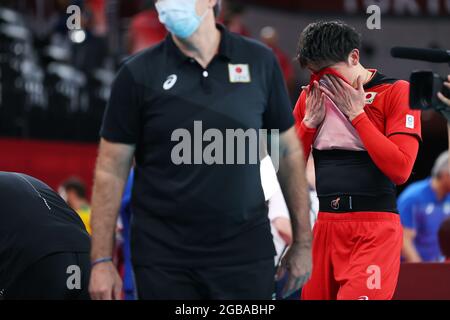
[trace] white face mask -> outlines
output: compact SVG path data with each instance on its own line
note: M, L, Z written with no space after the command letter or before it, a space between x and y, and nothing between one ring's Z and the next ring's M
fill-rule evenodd
M182 39L188 38L197 31L206 15L208 11L207 9L202 16L198 16L196 12L196 4L197 0L160 0L155 5L159 15L160 22L165 25L169 32Z

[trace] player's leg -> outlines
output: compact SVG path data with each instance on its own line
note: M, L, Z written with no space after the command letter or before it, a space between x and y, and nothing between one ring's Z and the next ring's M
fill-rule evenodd
M400 267L400 258L402 243L402 229L398 215L387 213L353 213L354 216L358 215L359 219L341 223L337 231L342 241L341 246L334 249L332 258L335 268L336 278L340 284L338 295L339 300L391 300L396 288Z
M208 293L208 299L217 300L272 300L275 290L275 266L273 258L263 260L246 264L231 266L213 267L197 268L195 271L197 276Z
M135 266L134 271L138 300L198 300L205 299L206 295L202 290L201 286L191 271L187 268L160 266L153 265L155 266Z
M338 285L335 281L333 275L333 269L330 256L330 251L331 243L334 241L331 234L332 224L326 218L328 214L319 213L318 220L314 226L312 254L313 260L312 264L313 266L311 278L302 290L301 300L332 300L336 299L338 289Z

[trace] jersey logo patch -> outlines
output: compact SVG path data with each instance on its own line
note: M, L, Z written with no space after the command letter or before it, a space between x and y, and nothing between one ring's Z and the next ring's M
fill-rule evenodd
M166 90L166 91L171 89L176 83L178 78L177 75L173 74L169 76L168 77L166 81L165 81L163 85L163 89Z
M365 104L372 104L374 102L375 98L377 95L377 93L375 92L367 92L365 96Z
M427 215L431 215L433 212L435 208L435 205L432 203L430 203L430 205L429 203L425 209L425 214Z
M331 202L331 206L334 210L338 210L340 206L340 200L341 200L339 196L338 198L332 201Z
M406 115L406 128L413 129L415 128L415 119L413 115Z
M248 64L230 64L228 65L229 71L229 78L231 83L250 83L251 81L250 71L249 66Z

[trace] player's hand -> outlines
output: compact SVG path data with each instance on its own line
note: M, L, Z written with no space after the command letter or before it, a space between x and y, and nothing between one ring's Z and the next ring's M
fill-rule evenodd
M446 97L440 92L438 94L438 98L446 105L450 108L450 99ZM441 112L450 124L450 110L448 109L446 110L441 110ZM450 88L450 74L447 79L449 81L445 82L444 81L444 86L446 86L449 90Z
M299 243L293 243L283 258L277 274L277 279L282 279L287 272L288 274L288 279L282 293L283 299L288 297L303 287L310 278L312 269L311 246L304 246Z
M311 86L304 87L307 95L306 100L306 104L305 117L303 121L305 125L309 128L317 128L323 121L325 117L326 111L324 102L325 96L320 90L318 81L314 81L313 85Z
M327 80L329 87L320 86L320 90L328 96L336 105L341 111L345 115L352 121L359 115L364 112L365 100L365 94L361 77L357 77L357 90L343 80L337 77L330 75L326 75L325 78Z
M119 275L116 268L112 262L102 263L94 266L91 271L89 290L90 295L93 300L121 300L122 288L122 280Z

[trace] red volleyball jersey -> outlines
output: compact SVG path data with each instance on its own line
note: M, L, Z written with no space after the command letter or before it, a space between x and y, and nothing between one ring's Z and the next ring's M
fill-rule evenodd
M407 81L399 80L388 78L374 69L370 69L374 73L371 80L364 86L366 94L366 103L364 110L368 117L378 130L387 137L397 134L407 134L415 136L421 140L421 124L420 111L409 109L409 90L410 86ZM294 114L298 131L305 115L306 91L303 91L295 107Z

